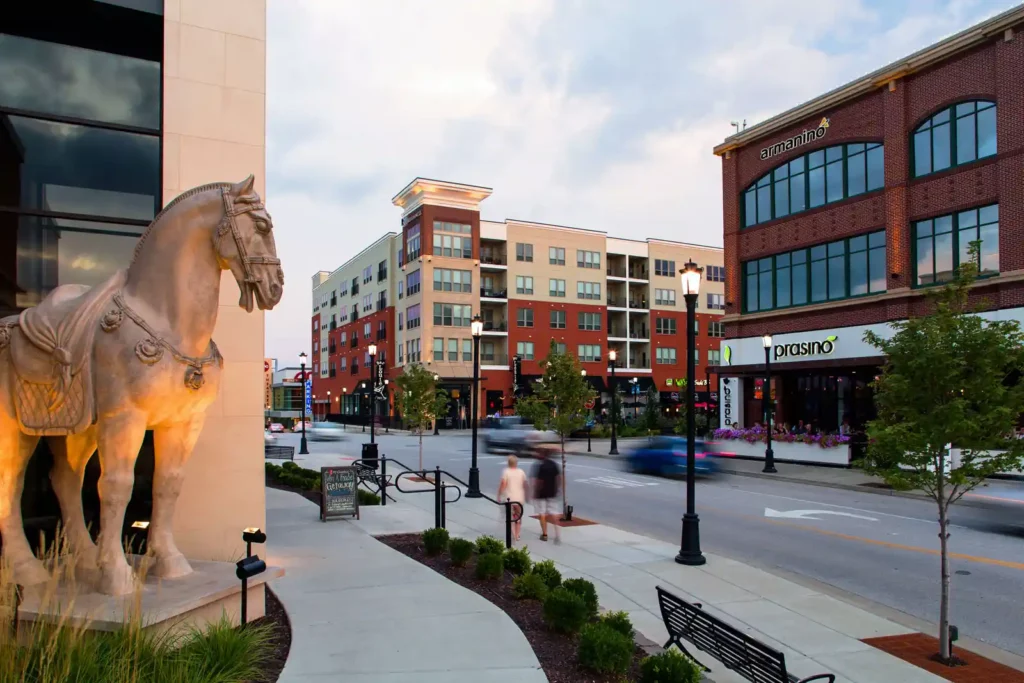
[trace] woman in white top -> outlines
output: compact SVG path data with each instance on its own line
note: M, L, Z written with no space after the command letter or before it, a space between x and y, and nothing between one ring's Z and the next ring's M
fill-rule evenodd
M507 498L520 506L511 506L513 518L520 517L512 525L513 540L518 541L520 537L523 509L526 502L527 486L527 477L525 472L517 467L517 459L515 455L510 455L507 460L508 465L503 471L497 493L497 499L502 502Z

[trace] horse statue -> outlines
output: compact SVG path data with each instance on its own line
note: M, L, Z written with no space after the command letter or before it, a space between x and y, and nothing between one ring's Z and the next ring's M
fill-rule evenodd
M82 566L99 569L98 591L112 596L132 592L135 578L121 545L125 511L132 493L135 463L147 429L154 432L155 459L152 514L146 543L153 561L150 571L162 578L177 578L193 571L173 540L172 524L185 466L203 426L207 409L217 394L224 361L211 337L217 320L222 270L231 270L240 290L239 305L247 311L272 309L281 299L284 282L270 220L250 177L238 183L215 183L193 188L167 204L139 239L130 265L99 286L61 285L38 305L0 321L0 532L3 554L19 584L27 586L45 582L50 576L27 542L20 508L26 466L40 438L45 437L55 458L50 477L59 501L66 537ZM98 447L102 473L97 487L101 504L99 541L94 544L85 523L81 492L86 465Z

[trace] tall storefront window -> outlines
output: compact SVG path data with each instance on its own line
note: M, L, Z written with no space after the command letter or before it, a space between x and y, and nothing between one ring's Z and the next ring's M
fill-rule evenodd
M979 246L979 268L981 276L990 276L999 273L999 204L986 206L917 222L913 225L915 260L915 284L920 287L952 281L960 265L969 261L972 242Z
M149 7L131 8L132 3L80 3L58 19L41 3L27 3L0 18L0 277L0 317L37 304L59 284L97 285L127 264L136 240L161 206L161 68L163 17Z
M777 309L862 296L886 291L886 235L884 230L868 234L750 261L744 263L744 312L753 312Z

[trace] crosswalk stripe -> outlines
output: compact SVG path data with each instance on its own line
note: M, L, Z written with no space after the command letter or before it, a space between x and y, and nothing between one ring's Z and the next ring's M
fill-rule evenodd
M591 484L608 488L618 489L630 487L635 487L654 486L659 484L656 482L649 482L618 477L604 476L595 477L576 480L578 483Z

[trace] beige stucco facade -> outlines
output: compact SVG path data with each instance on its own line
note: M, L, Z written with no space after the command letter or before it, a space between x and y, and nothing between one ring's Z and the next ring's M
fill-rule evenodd
M265 198L265 106L266 0L165 0L163 159L163 197L165 203L193 186L216 181L238 181L253 173L259 194ZM258 310L248 314L238 306L238 287L230 273L223 274L220 307L214 338L225 360L219 397L209 410L206 424L188 466L175 520L175 535L182 552L189 558L228 561L244 557L243 528L253 526L265 527L263 445L264 385L264 314ZM262 598L250 606L250 618L263 612Z

